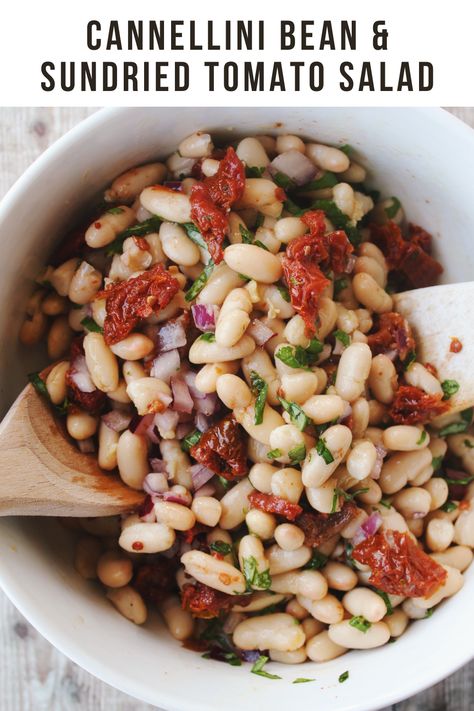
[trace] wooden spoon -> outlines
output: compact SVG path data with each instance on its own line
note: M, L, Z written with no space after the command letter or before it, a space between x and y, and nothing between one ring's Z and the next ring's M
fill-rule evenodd
M66 435L64 426L55 418L49 403L36 392L32 385L28 384L13 404L0 426L0 515L29 515L52 516L93 517L105 516L130 511L143 500L144 494L127 487L117 475L106 473L98 467L95 454L82 454Z
M471 370L474 366L474 313L474 282L466 282L418 289L393 295L394 304L393 310L399 312L407 319L413 330L417 347L417 361L424 363L429 362L436 367L440 381L455 380L460 384L459 391L450 398L451 412L458 412L474 405L474 374ZM452 338L458 338L462 345L462 349L458 354L450 351Z

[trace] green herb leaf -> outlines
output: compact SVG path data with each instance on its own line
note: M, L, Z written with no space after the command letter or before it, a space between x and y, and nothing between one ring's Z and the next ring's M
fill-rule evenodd
M373 588L373 591L383 599L385 603L388 616L392 615L394 611L388 595L386 592Z
M189 223L185 223L181 225L185 230L189 238L196 244L203 249L208 250L208 245L199 230L194 223L190 222Z
M470 449L473 448L474 448L474 444L469 440L468 439L464 439L463 442L464 446Z
M327 556L315 549L313 549L311 558L308 562L304 567L304 569L317 570L323 568L326 564L328 560L328 556Z
M185 300L189 302L195 299L204 287L206 284L214 268L214 264L213 260L210 260L201 273L188 290L185 295Z
M268 247L262 242L259 240L255 240L254 243L254 245L259 247L260 248L266 250L264 251L269 251Z
M120 207L114 207L107 210L108 215L109 214L116 215L122 214L124 211L124 209Z
M361 235L358 229L351 224L350 218L341 211L333 201L329 200L316 200L313 204L310 209L315 210L323 210L334 226L336 230L340 229L345 231L350 241L354 246L358 246L361 240Z
M83 319L82 319L80 323L90 332L104 333L103 332L103 328L96 323L94 319L88 316L87 316Z
M465 410L461 411L461 417L466 423L471 424L474 408L472 407Z
M384 210L386 214L389 219L393 219L396 215L401 206L401 204L398 198L396 197L392 197L391 200L392 200L392 204L384 209Z
M330 464L334 462L334 458L330 450L327 448L326 443L323 437L320 437L317 443L316 448L317 453L321 456L326 464Z
M290 303L290 297L288 289L283 285L276 284L277 288L281 296L286 302Z
M291 198L287 197L286 201L284 203L284 209L294 216L301 216L311 208L302 208L295 203Z
M295 185L292 179L287 175L281 172L277 172L273 177L273 181L277 184L277 186L289 191L294 190Z
M212 332L205 332L199 336L197 340L202 340L211 343L215 342L216 338L215 339L215 334Z
M283 408L290 416L291 421L301 432L312 422L306 415L300 406L293 402L288 401L280 397L279 396L279 400Z
M443 455L439 455L441 456L433 457L432 460L432 465L434 472L440 469L443 459Z
M427 610L425 615L423 619L426 619L431 617L434 613L435 608L433 607Z
M45 383L40 376L39 373L28 373L28 379L38 393L43 396L49 399L49 394Z
M378 502L387 509L390 509L391 507L391 503L387 500L383 498Z
M246 275L242 274L243 273L238 273L238 276L245 281L251 281L251 278Z
M317 680L313 678L304 678L300 677L295 679L291 682L294 684L312 682Z
M184 437L181 441L181 448L183 452L189 452L194 445L198 443L203 433L197 429L195 429Z
M358 616L353 616L349 621L350 626L355 628L364 633L365 633L371 628L371 623L362 616L360 615Z
M341 496L346 502L351 501L358 495L365 493L370 490L367 487L358 489L353 492L348 492L340 488L335 487L334 491L331 513L335 513L337 509L338 500Z
M405 371L409 369L412 364L416 361L416 352L417 351L414 350L410 351L405 359L402 364Z
M275 355L279 359L286 365L292 368L309 370L307 363L306 358L301 359L301 350L304 354L306 352L300 347L293 348L295 347L289 345L285 346L282 346ZM300 351L297 349L300 348Z
M123 248L123 242L129 237L137 237L156 232L158 231L163 219L155 215L148 219L124 230L116 237L114 241L107 245L106 252L106 256L110 256L121 253Z
M449 513L457 509L458 508L457 504L452 501L447 500L440 508L440 510Z
M261 589L268 589L271 585L271 577L268 569L259 574L258 569L258 563L254 556L249 556L248 558L244 558L243 561L242 571L247 583L247 590L251 590L255 588Z
M469 476L462 478L458 479L454 479L447 476L443 477L448 484L455 485L466 485L470 483L474 480L474 476Z
M264 213L258 213L257 216L255 223L255 230L262 226L265 220L265 215L262 214Z
M265 167L251 166L246 166L245 169L245 173L247 178L261 178L263 174L265 171Z
M349 671L345 671L340 675L338 679L339 683L342 683L346 681L349 677Z
M332 335L333 335L335 339L339 340L346 349L350 344L351 340L349 335L345 332L340 329L334 331Z
M271 450L267 453L266 457L272 460L274 459L282 456L282 452L281 449L277 448L272 450Z
M306 456L306 447L304 443L302 443L288 451L288 455L290 459L290 464L296 464L304 460Z
M439 437L444 437L449 435L462 433L466 432L468 428L470 423L466 421L458 422L451 423L440 429L438 433Z
M245 227L241 224L239 224L239 229L242 239L242 243L247 244L253 244L254 242L254 237L252 233Z
M334 281L334 297L338 296L340 292L347 288L348 284L348 280L344 277L340 277Z
M426 440L427 434L426 430L423 430L419 438L416 442L416 445L422 445L425 440Z
M337 148L348 156L350 156L353 152L354 150L352 146L348 144L345 144L341 146L336 146Z
M268 392L268 384L257 372L252 370L250 373L251 386L253 393L257 396L255 401L254 412L254 424L259 426L263 421L263 415Z
M448 400L459 390L460 386L457 381L452 379L447 379L449 380L444 380L441 384L442 389L444 394L443 400Z
M228 555L232 553L232 546L224 541L218 540L211 543L209 547L211 551L217 552L219 554L224 556Z
M227 491L230 487L231 486L231 482L227 479L225 477L219 476L218 477L219 481L224 490Z
M264 667L269 660L269 657L261 655L252 667L251 672L252 673L271 679L281 679L281 677L277 675L268 673L264 669Z
M315 337L314 336L310 341L309 346L305 349L306 355L307 360L309 365L311 365L316 361L323 350L325 344Z
M319 178L311 181L300 187L295 191L298 193L302 193L334 187L339 181L336 175L329 171L327 171Z

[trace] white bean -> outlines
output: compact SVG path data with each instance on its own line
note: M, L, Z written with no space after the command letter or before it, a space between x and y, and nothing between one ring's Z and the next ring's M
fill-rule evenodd
M363 343L353 343L347 348L342 353L337 371L335 386L338 395L345 400L352 402L361 396L365 386L366 381L370 372L372 357L371 351L368 345Z
M125 430L120 436L117 446L117 464L120 476L125 483L132 488L141 490L144 478L149 473L147 444L145 438L129 431Z
M220 346L216 341L211 342L203 340L199 338L195 340L190 349L188 358L191 363L200 364L233 361L240 359L248 355L254 351L256 346L254 340L247 335L243 335L241 339L234 345L229 347Z
M395 425L388 428L384 431L383 438L384 446L388 449L400 451L410 451L427 448L429 441L429 435L423 428L410 425Z
M249 508L248 495L254 490L250 480L246 477L224 494L220 501L222 509L222 513L219 523L220 527L226 530L232 529L236 527L245 520L246 513Z
M358 273L353 277L352 284L355 296L359 302L372 311L379 314L391 311L393 306L393 300L391 296L383 290L371 275L367 273Z
M86 231L85 236L85 240L88 246L94 249L102 248L112 242L120 232L124 230L136 221L136 216L134 210L126 206L122 206L112 208L104 213L91 224Z
M324 454L319 454L316 448L311 449L306 458L302 466L302 478L304 486L313 487L318 487L324 484L344 458L349 448L352 438L352 434L349 428L343 425L334 425L326 430L319 441L323 441L324 449ZM328 463L326 451L330 453L332 461Z
M230 594L242 594L246 588L246 582L242 573L232 565L224 561L198 550L193 550L185 553L181 556L181 562L186 567L186 572L200 582L222 592Z
M99 333L91 332L85 336L83 343L87 367L94 385L103 392L107 392L116 390L119 380L119 373L118 364L115 356L105 342L103 335Z
M144 415L152 413L159 413L165 410L171 396L171 391L168 385L163 381L157 378L151 377L145 377L133 381L127 385L127 393L137 409L139 415Z
M382 598L376 593L366 588L358 587L346 593L343 598L342 602L346 610L353 616L361 616L372 623L377 622L383 619L387 612L386 604Z
M200 253L199 248L187 235L184 229L179 225L167 222L163 222L160 227L159 234L163 251L167 257L178 265L191 266L198 264L200 260Z
M68 296L71 301L77 304L83 305L87 304L93 300L102 283L102 274L86 261L82 261L72 277L69 287Z
M322 144L312 143L306 144L306 155L321 169L338 173L346 171L350 165L350 160L344 152L336 148Z
M110 346L110 350L117 356L128 361L140 360L144 358L152 352L154 348L154 344L152 340L145 335L140 333L133 333L122 340Z
M363 632L350 625L349 619L335 624L330 625L328 632L329 638L335 643L349 649L369 649L381 646L387 643L390 637L390 631L388 626L383 622L374 622L367 631Z
M111 589L107 592L107 597L121 614L129 620L137 624L142 624L146 621L147 615L147 611L146 606L140 594L130 586L126 586L121 588Z
M315 635L307 642L306 651L308 658L315 662L325 662L337 658L346 652L347 648L333 642L330 638L327 629Z
M274 255L260 247L250 244L235 244L227 247L224 252L224 259L227 265L236 272L247 276L259 282L270 284L280 279L282 274L282 268L280 260Z
M191 221L191 206L189 197L185 194L164 186L156 185L144 189L140 196L140 201L143 206L152 213L159 216L168 222L185 223Z
M301 625L295 623L295 618L285 613L275 613L251 618L240 623L235 629L233 635L233 642L238 648L247 650L258 649L270 649L285 652L297 650L305 643L305 635Z
M208 156L212 153L213 149L212 139L209 133L203 133L198 131L194 133L182 140L178 147L178 150L181 156L185 158L194 158L196 159Z
M141 523L133 523L122 530L119 540L120 547L127 551L135 553L158 553L167 550L172 547L175 541L175 534L173 529L162 523Z

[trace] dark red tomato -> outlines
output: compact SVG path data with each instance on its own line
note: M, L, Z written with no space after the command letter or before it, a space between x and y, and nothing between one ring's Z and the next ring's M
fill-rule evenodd
M387 261L389 269L398 269L405 247L406 243L403 238L400 227L391 220L385 224L379 225L374 224L370 226L370 232L372 241L381 249Z
M164 558L156 558L153 562L140 566L135 574L132 585L142 596L148 602L159 606L168 595L172 592L176 585L175 579L176 571L176 564L173 560Z
M215 205L228 212L234 203L241 199L244 191L245 183L245 171L243 163L238 157L233 148L229 146L224 157L220 162L218 171L214 176L206 178L204 182Z
M73 380L73 376L76 371L74 364L78 357L84 357L83 341L84 337L82 336L74 339L71 345L70 352L70 366L66 373L67 396L71 403L91 414L97 414L105 404L106 398L106 394L100 390L96 389L88 393L81 391Z
M381 314L378 321L378 330L373 333L368 335L368 344L372 351L373 355L383 354L389 351L396 351L401 361L404 361L410 353L414 351L415 347L415 343L411 329L405 318L396 312L388 312L390 313Z
M305 545L312 547L318 547L341 531L357 514L359 509L351 500L344 503L340 511L333 514L326 514L312 511L303 513L297 518L296 523L303 531L305 535Z
M106 302L106 316L104 324L104 337L107 344L111 345L124 339L133 329L140 320L166 307L179 290L179 283L161 264L157 264L149 270L138 276L113 285L98 293L96 298L104 298Z
M408 534L390 530L391 531L379 531L375 535L364 540L353 549L352 556L356 561L370 567L371 571L370 584L378 589L390 594L408 597L429 597L443 584L447 576L445 569L422 550Z
M265 512L282 516L291 521L293 521L302 513L303 509L298 504L292 503L281 497L271 494L262 493L254 490L248 497L251 508L255 508Z
M216 474L230 480L244 476L248 470L247 460L246 439L244 431L237 422L232 414L230 414L203 433L199 441L190 450L191 456Z
M194 584L185 584L182 589L181 594L181 598L182 608L189 611L194 617L205 619L209 619L217 617L222 612L228 612L235 604L245 604L245 598L242 596L231 595L214 589L202 583L198 582Z
M133 237L133 240L136 245L140 250L144 251L148 251L150 250L150 246L146 239L143 237Z
M315 260L319 262L323 270L327 270L331 269L336 273L344 272L347 268L349 255L353 252L353 248L346 234L342 229L325 234L325 216L323 210L315 210L306 212L301 218L302 222L309 227L309 235L304 235L312 238L313 247L311 251L311 255ZM308 257L309 255L308 247L306 247Z
M228 228L228 219L226 214L214 203L205 183L198 183L193 186L191 193L191 219L198 228L207 244L211 256L215 264L221 263L223 257L223 252L222 245L225 239Z
M397 424L404 424L411 425L425 422L448 411L450 407L448 402L442 400L440 395L431 395L426 393L418 387L405 385L401 385L398 389L392 404L389 410L389 414Z
M413 288L424 288L435 284L439 276L443 271L443 267L420 247L416 244L408 243L399 264L399 270Z
M409 222L408 228L409 234L408 240L413 244L415 244L429 254L431 254L432 240L432 235L423 228L419 226Z

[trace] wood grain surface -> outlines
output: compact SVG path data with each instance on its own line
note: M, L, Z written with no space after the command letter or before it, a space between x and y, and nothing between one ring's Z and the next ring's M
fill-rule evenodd
M135 700L101 682L70 661L47 642L21 615L0 590L0 711L145 711L155 708ZM90 108L0 108L0 198L30 163L56 139L96 109ZM407 700L380 711L472 711L474 707L474 662L434 687ZM474 127L474 108L455 108L449 110ZM427 654L442 653L442 639L439 650L427 650Z

